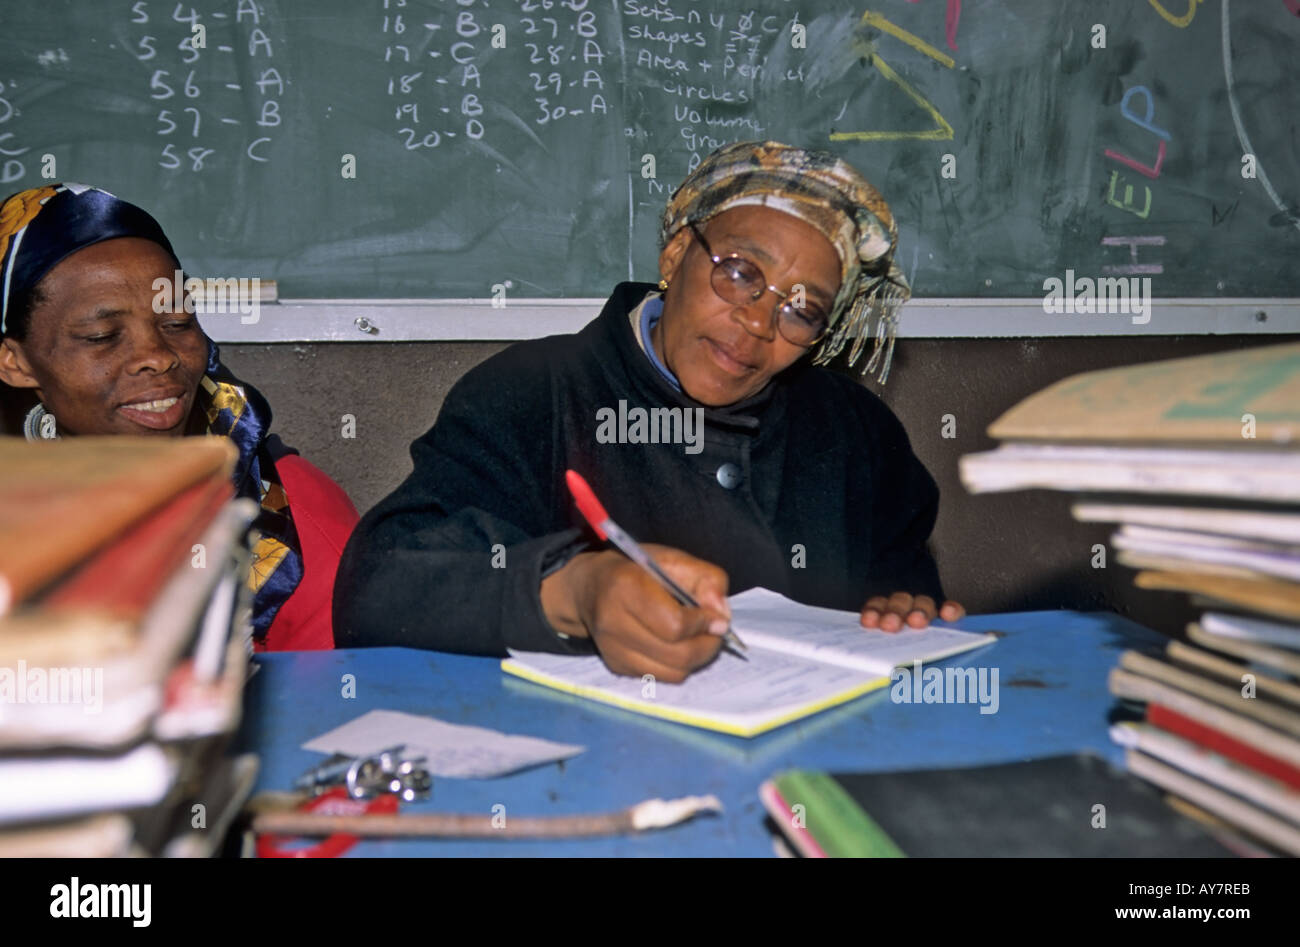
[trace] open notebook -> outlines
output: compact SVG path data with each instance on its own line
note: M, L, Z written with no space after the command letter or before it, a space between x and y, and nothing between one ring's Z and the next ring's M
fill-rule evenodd
M730 598L733 628L749 648L746 661L724 650L714 662L679 685L614 675L598 656L574 656L515 651L501 664L505 672L557 689L652 716L748 738L844 702L889 684L893 667L932 661L991 643L996 637L935 626L889 633L861 628L857 613L802 605L766 589L753 589Z

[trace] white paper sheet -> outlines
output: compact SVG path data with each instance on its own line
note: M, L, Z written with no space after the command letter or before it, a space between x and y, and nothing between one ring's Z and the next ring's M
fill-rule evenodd
M490 778L504 775L533 766L570 758L584 751L584 746L562 744L537 738L505 734L491 729L451 724L434 718L389 710L373 710L302 745L303 749L329 754L344 753L355 756L375 753L396 745L405 744L407 755L425 755L427 770L435 777L466 778Z
M906 626L895 632L862 628L857 613L799 604L771 590L756 588L730 597L733 629L747 645L856 669L880 676L890 675L893 668L917 660L932 661L994 642L993 636L976 634L932 624L919 629Z

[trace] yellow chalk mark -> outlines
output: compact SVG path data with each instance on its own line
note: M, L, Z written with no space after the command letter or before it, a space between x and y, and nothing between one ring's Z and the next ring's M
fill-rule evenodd
M1180 28L1186 28L1192 21L1196 13L1198 5L1205 0L1188 0L1188 9L1186 14L1182 16L1175 16L1166 10L1159 0L1148 0L1151 6L1169 23Z
M869 62L888 80L898 85L906 95L919 105L934 121L937 127L932 129L917 131L882 131L836 132L829 135L832 141L852 140L863 141L898 140L906 139L917 140L948 140L954 137L953 128L933 105L911 85L894 71L878 54L872 53Z
M869 63L880 72L883 77L896 85L934 120L936 128L919 131L880 131L838 132L830 134L830 140L837 141L851 140L862 141L903 140L948 140L954 137L953 129L935 106L888 65L873 49L867 55ZM953 59L912 33L894 24L874 11L865 11L859 24L870 25L899 39L948 68L952 68L955 63Z
M867 10L859 21L859 25L875 26L879 30L901 40L916 51L925 53L933 60L941 62L951 70L953 66L953 57L933 47L919 36L891 23L874 10Z
M871 25L901 40L920 52L936 60L948 68L952 68L955 63L952 58L914 34L894 24L881 15L873 11L866 11L860 21L860 25Z

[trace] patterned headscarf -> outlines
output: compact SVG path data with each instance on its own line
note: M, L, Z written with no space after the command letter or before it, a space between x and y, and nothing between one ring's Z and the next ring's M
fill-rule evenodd
M143 210L100 189L69 183L41 186L13 194L0 205L0 336L10 333L10 304L35 287L41 278L71 253L102 241L119 237L140 237L158 244L176 261L175 252L157 222Z
M208 434L229 437L241 452L233 476L238 495L256 500L261 508L249 534L253 557L247 584L254 595L253 624L255 638L263 639L280 608L297 587L303 576L301 547L285 493L277 473L268 443L272 415L269 403L257 389L240 381L220 362L218 346L209 339L207 367L196 397L196 408L205 412Z
M253 596L253 624L255 637L264 637L281 606L295 590L303 575L301 548L268 441L272 414L268 403L256 389L239 381L220 361L218 347L209 338L207 366L196 395L195 410L203 412L207 434L228 437L241 453L233 477L237 495L257 500L261 508L249 534L254 558L247 582ZM10 302L26 296L55 265L76 251L108 239L134 236L159 244L182 270L174 251L156 220L147 212L100 189L70 183L43 186L16 193L0 204L0 336L9 333Z
M812 360L818 365L831 361L852 337L848 363L855 364L870 334L869 324L873 314L877 317L874 350L862 373L879 372L879 382L887 381L897 332L898 309L911 295L909 284L893 259L897 246L897 228L889 207L879 192L851 166L833 154L771 142L735 142L711 153L673 194L664 213L660 233L661 247L688 223L700 223L731 208L748 205L765 206L791 214L824 233L841 260L841 284L829 316L830 328Z

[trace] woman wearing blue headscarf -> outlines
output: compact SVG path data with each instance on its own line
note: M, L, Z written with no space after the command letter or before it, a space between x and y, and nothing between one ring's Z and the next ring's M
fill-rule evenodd
M34 392L38 400L25 417L24 432L29 439L64 436L122 434L152 436L212 435L228 437L240 450L234 476L236 494L256 500L261 508L251 536L254 561L248 582L253 595L254 644L260 651L332 648L331 597L339 554L358 515L343 490L270 433L271 409L259 391L235 378L220 362L218 348L204 333L180 291L159 295L159 279L171 285L182 268L159 224L143 210L100 189L73 184L56 184L21 191L0 203L0 382Z

